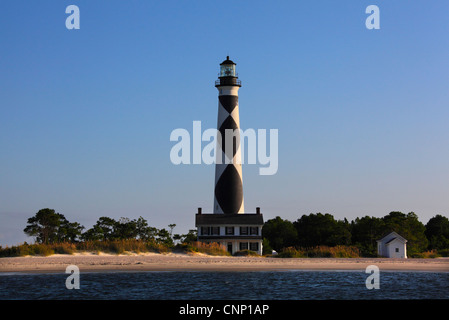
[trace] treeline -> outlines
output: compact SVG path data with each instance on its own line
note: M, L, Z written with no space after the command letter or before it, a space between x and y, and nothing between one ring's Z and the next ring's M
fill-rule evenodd
M40 210L32 217L28 219L26 228L24 230L25 234L35 238L36 243L41 244L48 244L63 243L67 242L74 243L90 241L105 241L128 240L132 239L146 241L150 241L169 246L173 246L175 241L184 242L191 242L197 240L196 230L189 230L189 234L173 234L173 230L177 224L172 224L168 225L169 230L165 229L159 229L149 226L147 220L141 217L132 220L128 218L123 217L118 220L108 217L100 217L92 228L85 230L84 226L77 222L71 222L66 219L64 215L58 213L53 209L46 208Z
M420 257L425 252L432 250L443 255L449 254L449 219L441 215L437 215L429 220L426 225L419 221L417 215L412 212L406 214L395 211L381 218L367 216L356 219L350 222L346 219L337 221L331 214L324 214L320 213L305 215L293 222L277 217L265 222L262 232L264 239L264 248L267 252L273 249L279 252L288 248L309 248L321 246L352 246L359 249L362 256L371 257L377 256L377 241L393 230L408 240L407 245L408 257Z
M377 241L390 232L395 231L407 240L407 252L409 257L449 256L449 219L441 215L434 216L424 225L413 212L406 214L395 211L381 218L366 216L351 221L335 219L331 214L316 213L302 216L294 222L278 217L266 221L262 229L264 254L270 254L273 249L291 257L335 256L340 257L353 257L357 256L372 257L377 256ZM215 246L197 243L197 230L191 230L186 234L172 234L176 224L169 224L167 229L152 228L142 216L137 219L121 218L117 220L109 217L100 217L91 228L87 229L78 222L70 222L61 214L52 209L46 208L40 210L32 217L28 219L24 232L29 236L34 238L36 243L32 245L26 244L10 248L0 248L0 256L35 254L69 253L78 250L103 251L121 253L125 251L166 251L175 248L175 241L178 248L215 254L226 254L226 250Z

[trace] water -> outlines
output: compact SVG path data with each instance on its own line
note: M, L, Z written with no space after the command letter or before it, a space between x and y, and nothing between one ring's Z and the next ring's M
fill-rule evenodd
M71 299L78 300L106 299L111 300L219 300L327 300L331 299L342 300L403 299L449 299L449 273L421 272L380 272L380 289L367 290L365 283L368 276L365 272L350 271L276 271L274 272L124 272L80 273L80 289L68 290L64 284L69 274L0 274L0 299L43 300Z

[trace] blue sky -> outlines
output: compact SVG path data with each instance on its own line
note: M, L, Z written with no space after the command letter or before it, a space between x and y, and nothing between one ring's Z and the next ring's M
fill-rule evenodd
M229 55L237 64L237 70L243 83L239 98L241 128L279 129L279 170L275 176L259 176L257 164L243 166L245 208L248 213L260 206L266 220L277 216L294 221L304 214L326 212L349 220L366 215L381 217L394 210L415 212L423 223L436 214L449 215L449 58L449 3L445 1L231 1L3 1L0 5L0 245L12 245L27 240L22 231L28 218L42 208L52 208L89 229L100 216L137 218L142 215L153 226L160 228L176 222L175 233L184 233L193 228L196 207L211 213L213 204L214 167L206 165L173 165L170 161L170 132L178 127L191 130L193 121L201 120L203 129L216 127L218 98L214 84L220 63ZM66 7L71 4L79 5L82 27L78 30L65 29ZM366 8L370 3L380 7L380 31L365 28Z

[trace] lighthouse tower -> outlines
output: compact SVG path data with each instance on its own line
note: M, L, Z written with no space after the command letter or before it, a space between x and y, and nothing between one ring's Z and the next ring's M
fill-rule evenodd
M219 92L218 115L217 128L221 135L221 139L217 139L214 198L214 207L213 212L219 214L227 214L244 213L244 207L241 156L240 139L240 135L239 131L240 127L238 97L238 91L241 86L241 81L238 79L234 62L228 58L220 64L220 68L219 79L214 83Z
M263 216L258 206L255 213L244 213L242 174L240 138L240 130L238 95L241 83L237 76L235 68L236 64L228 58L220 64L220 73L215 85L219 92L218 115L217 129L221 134L221 139L217 139L215 180L213 213L203 213L199 207L195 219L195 226L197 227L198 241L205 243L218 243L231 254L249 250L261 255L263 251L262 238Z

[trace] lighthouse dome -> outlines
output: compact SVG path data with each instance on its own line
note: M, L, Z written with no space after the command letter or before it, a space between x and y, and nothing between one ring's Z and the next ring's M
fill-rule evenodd
M233 64L231 65L236 65L236 63L234 63L231 59L230 61L229 56L227 56L227 59L223 61L220 65L229 65Z

